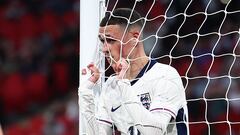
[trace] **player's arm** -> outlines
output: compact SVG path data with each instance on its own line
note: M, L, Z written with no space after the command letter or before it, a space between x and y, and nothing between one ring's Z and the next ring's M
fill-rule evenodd
M118 78L117 82L120 87L119 87L122 94L122 102L124 106L133 120L134 125L137 126L138 130L143 134L148 134L157 135L164 134L168 125L170 122L172 117L175 118L178 110L175 108L179 108L178 99L180 95L178 91L182 87L178 87L179 77L175 80L176 79L172 80L167 79L163 80L159 80L159 84L153 85L153 87L156 87L155 96L153 99L152 103L155 108L153 108L150 110L145 109L145 108L139 100L131 86L128 79L122 79L120 78L124 78L123 74L127 72L125 71L121 71ZM163 88L166 92L166 95L158 95L158 91L163 90ZM168 109L162 106L164 104L169 104L167 103L171 104ZM161 97L158 96L165 96L166 101L160 101ZM162 84L165 84L166 87L163 87ZM167 94L167 92L171 92L171 94ZM164 102L165 103L160 103L160 102ZM176 83L173 81L177 81Z
M99 123L97 119L96 118L95 105L94 100L94 96L93 87L97 81L99 77L99 72L97 68L92 64L88 65L88 68L91 72L91 77L86 81L81 84L79 88L79 96L80 114L80 127L81 125L80 134L83 135L94 135L98 134L105 135L110 135L112 134L112 130L111 127L104 124ZM87 69L83 69L82 72L83 75L85 75L87 71L85 70Z
M3 130L2 132L1 124L0 126L0 135L3 135Z
M122 80L118 81L118 84L122 90L122 99L123 105L126 109L129 114L132 118L134 125L138 127L136 128L143 134L160 135L165 133L167 127L172 117L172 116L169 112L163 111L155 111L151 112L151 111L146 109L139 100L139 99L131 88L129 83L125 82L127 81L126 79L124 83Z

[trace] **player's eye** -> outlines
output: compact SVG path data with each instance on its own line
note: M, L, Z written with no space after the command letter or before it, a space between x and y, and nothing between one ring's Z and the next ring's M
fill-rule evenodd
M99 39L102 44L105 44L103 43L107 42L107 44L114 44L117 40L111 37L105 37L99 36Z
M103 45L104 43L104 39L100 39L100 41Z
M107 38L105 39L108 44L112 44L116 42L116 40L112 38Z
M99 39L102 44L104 44L104 39L103 38L99 36Z

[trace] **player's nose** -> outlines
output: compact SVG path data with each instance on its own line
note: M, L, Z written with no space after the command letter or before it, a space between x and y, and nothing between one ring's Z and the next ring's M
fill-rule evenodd
M102 50L104 54L107 54L109 51L109 47L106 42L105 44L104 42Z

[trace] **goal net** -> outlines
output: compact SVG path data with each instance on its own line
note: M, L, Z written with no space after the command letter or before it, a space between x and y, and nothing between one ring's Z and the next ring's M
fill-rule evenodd
M181 77L185 90L187 101L189 120L189 129L191 135L235 135L240 134L240 42L240 0L106 0L103 11L110 13L115 9L120 8L129 8L138 11L144 19L144 24L142 29L144 46L146 52L151 60L155 60L161 63L167 64L176 68ZM94 47L96 55L94 57L95 63L101 67L101 63L106 63L105 68L101 69L102 84L110 75L114 74L110 64L105 61L105 56L99 47ZM80 58L86 56L80 53ZM92 62L88 58L87 61ZM84 62L83 66L87 66ZM101 15L98 17L101 19ZM81 118L80 123L81 126Z

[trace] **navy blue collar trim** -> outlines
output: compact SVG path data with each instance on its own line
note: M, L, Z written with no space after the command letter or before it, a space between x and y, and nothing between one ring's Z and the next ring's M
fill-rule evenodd
M155 60L150 60L143 68L137 76L132 82L131 80L131 85L133 85L137 82L139 78L141 78L144 74L145 73L151 69L154 65L155 64L158 62Z

